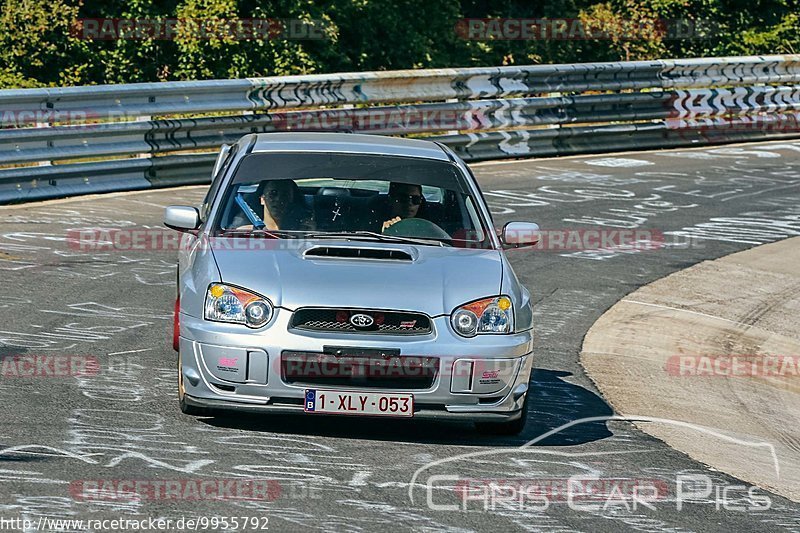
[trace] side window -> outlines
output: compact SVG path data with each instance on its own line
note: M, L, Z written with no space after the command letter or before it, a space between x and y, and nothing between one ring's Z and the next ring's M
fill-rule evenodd
M480 218L474 205L471 197L467 196L465 203L469 218L470 218L470 224L475 232L474 240L483 241L485 236L480 223L478 222Z
M205 222L209 213L211 205L222 182L222 179L225 175L238 150L238 145L234 145L229 152L217 175L213 176L211 185L200 207L200 215L201 221Z
M479 200L481 201L486 208L489 218L488 223L490 224L490 228L494 227L495 223L494 224L493 216L489 208L479 183L469 167L467 167L469 174L477 189L480 196ZM475 207L473 204L473 210Z

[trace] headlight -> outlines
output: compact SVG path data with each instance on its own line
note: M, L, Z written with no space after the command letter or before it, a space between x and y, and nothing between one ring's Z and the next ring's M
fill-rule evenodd
M513 308L511 300L505 296L487 298L466 304L456 309L451 316L451 323L456 332L465 337L471 337L483 333L492 333L499 334L513 332Z
M260 327L269 321L273 312L273 307L267 299L242 289L221 284L211 284L208 289L204 309L204 319L212 321L243 324L253 328Z

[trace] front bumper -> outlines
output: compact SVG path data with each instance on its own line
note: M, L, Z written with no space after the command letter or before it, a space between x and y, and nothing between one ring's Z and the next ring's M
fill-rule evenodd
M528 386L532 365L532 332L528 331L507 335L480 335L470 339L459 337L450 329L448 316L433 318L433 332L427 335L405 336L300 331L288 328L291 312L278 308L268 327L258 330L250 330L243 326L210 322L183 314L180 318L180 364L186 404L197 407L246 412L303 413L304 389L352 390L356 388L373 392L402 392L414 394L414 418L421 418L503 422L519 418ZM376 349L398 349L401 357L425 356L438 358L438 370L430 385L424 388L402 389L395 384L390 388L371 386L363 389L357 385L326 385L286 379L281 367L281 355L284 351L321 352L330 345Z

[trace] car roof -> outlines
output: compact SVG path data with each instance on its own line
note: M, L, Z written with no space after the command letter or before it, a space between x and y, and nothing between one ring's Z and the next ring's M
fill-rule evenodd
M434 142L377 135L323 132L305 133L284 132L286 133L264 133L255 135L256 140L251 153L278 152L332 152L400 156L434 159L444 161L450 161L448 154Z

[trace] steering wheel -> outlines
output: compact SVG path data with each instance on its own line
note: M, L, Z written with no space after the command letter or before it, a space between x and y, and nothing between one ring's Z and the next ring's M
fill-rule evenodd
M452 238L446 231L436 224L428 220L419 218L406 218L392 225L382 232L387 235L422 238L439 239L449 240Z

